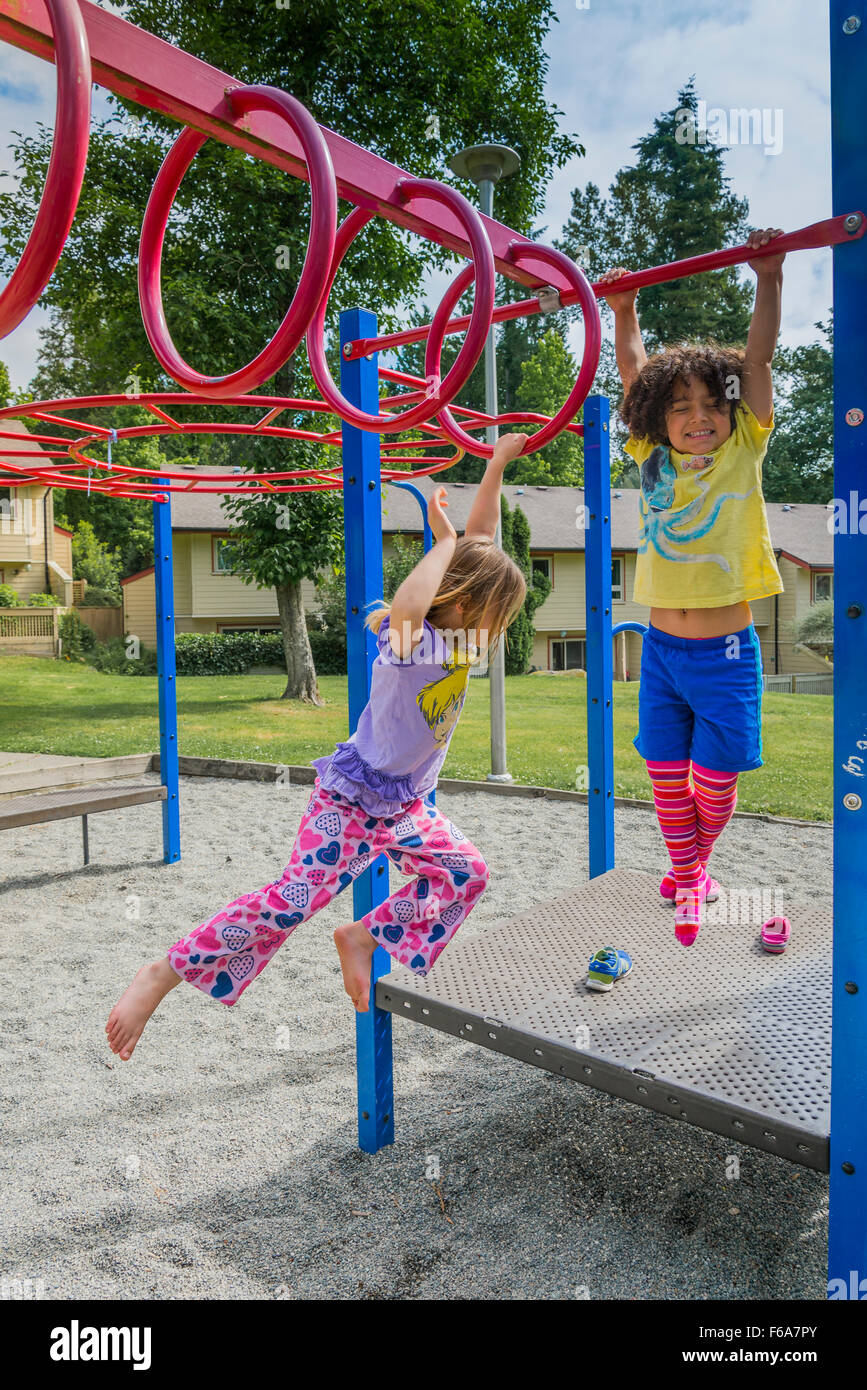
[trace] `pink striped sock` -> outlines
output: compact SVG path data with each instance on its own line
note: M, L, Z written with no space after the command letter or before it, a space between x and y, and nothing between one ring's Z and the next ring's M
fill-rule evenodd
M647 767L653 789L654 802L660 827L673 867L673 874L678 892L696 888L702 880L703 868L698 848L696 811L693 792L689 780L689 759L674 761L647 761Z
M696 816L696 842L701 862L706 865L711 855L715 842L731 818L737 803L737 774L715 771L693 763L692 768L694 787L694 805Z

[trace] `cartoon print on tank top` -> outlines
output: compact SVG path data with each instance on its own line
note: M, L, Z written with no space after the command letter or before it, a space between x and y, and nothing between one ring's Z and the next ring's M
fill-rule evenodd
M425 720L429 727L437 744L446 743L460 715L467 693L470 666L476 659L466 652L453 651L442 664L442 669L448 674L423 686L416 697L417 703Z
M671 547L701 539L710 531L724 503L733 500L744 500L755 491L755 487L744 493L724 493L719 495L709 515L700 518L710 483L696 472L695 481L699 496L675 513L671 512L675 497L675 483L677 472L669 447L658 445L640 466L641 494L647 510L642 519L638 553L644 553L651 545L658 553L671 560L689 563L712 563L729 573L731 566L724 555L709 552L704 554L682 553ZM712 456L685 457L681 465L684 471L703 470L714 462ZM695 521L697 525L689 530L689 524Z

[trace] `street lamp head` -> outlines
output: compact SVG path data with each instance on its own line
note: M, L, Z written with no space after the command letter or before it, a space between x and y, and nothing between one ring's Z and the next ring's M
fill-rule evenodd
M514 174L520 166L520 156L512 149L504 145L492 144L482 144L463 149L450 160L450 167L457 176L470 179L477 184L486 180L497 183L500 179Z

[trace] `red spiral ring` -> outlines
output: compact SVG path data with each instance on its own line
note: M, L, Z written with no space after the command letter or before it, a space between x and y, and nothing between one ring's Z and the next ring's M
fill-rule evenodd
M221 376L207 376L195 370L178 354L168 330L161 295L161 256L168 218L180 184L207 135L190 128L185 129L167 154L152 188L142 225L138 273L139 298L144 327L152 348L163 369L182 387L217 400L250 391L260 386L284 364L302 341L318 303L333 260L337 222L337 198L336 181L328 147L321 129L305 107L291 95L271 86L257 85L235 89L229 94L233 116L263 110L282 116L297 136L305 157L311 189L311 223L305 260L292 302L274 336L256 358L237 371Z
M0 296L0 339L12 332L24 319L41 295L60 257L76 211L86 164L89 140L91 71L89 49L84 23L77 0L46 0L53 33L57 80L55 129L46 181L33 228L20 261Z
M509 258L519 266L524 259L543 260L563 273L579 296L585 327L585 339L581 366L575 385L558 413L529 439L520 456L525 456L538 451L571 423L590 391L598 368L601 345L601 321L596 297L587 278L576 264L556 249L538 243L511 242L508 250ZM466 267L446 293L433 320L427 342L425 372L427 376L439 371L443 330L454 307L472 277L472 267ZM447 408L438 413L438 421L448 439L476 456L491 457L494 446L473 438L458 425Z
M442 203L449 208L463 225L473 259L469 278L476 278L476 294L465 341L445 380L440 381L438 373L434 387L422 402L400 414L371 415L357 408L343 396L333 381L325 356L324 338L327 303L336 273L353 239L374 214L362 208L355 209L343 223L338 233L334 262L325 292L315 313L307 337L308 356L312 375L322 396L343 420L363 430L382 433L407 430L428 421L453 400L469 378L483 350L492 319L494 304L494 258L483 220L478 213L459 192L433 180L407 178L399 181L398 190L405 201L426 198ZM438 313L431 329L431 342L437 332L436 358L439 363L447 319Z

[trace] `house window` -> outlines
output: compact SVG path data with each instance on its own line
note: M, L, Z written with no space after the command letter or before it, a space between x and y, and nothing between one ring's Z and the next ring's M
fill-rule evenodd
M577 669L586 669L586 643L584 639L565 639L551 641L551 670L558 671Z
M224 536L212 536L212 572L216 574L232 574L232 544L229 538Z
M623 587L624 559L622 556L612 556L612 576L611 580L612 596L612 601L624 601Z
M531 556L531 569L533 573L542 573L551 583L553 588L553 556Z
M813 593L811 602L815 603L833 597L833 573L829 571L827 572L814 572L812 575Z
M12 491L10 487L0 487L0 522L7 521L14 519L15 509L12 497Z

